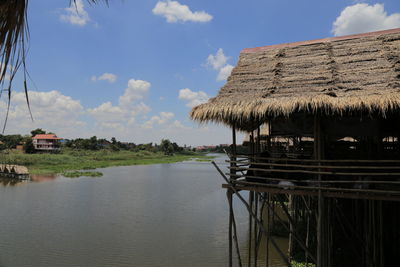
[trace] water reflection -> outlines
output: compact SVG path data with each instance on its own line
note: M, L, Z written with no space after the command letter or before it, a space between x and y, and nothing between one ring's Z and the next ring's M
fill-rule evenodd
M31 176L30 174L31 180L31 181L36 182L41 182L52 181L56 179L57 177L57 175L53 174L32 174Z
M170 266L183 267L189 266L193 267L202 266L212 267L227 266L228 252L228 208L226 200L226 191L220 185L224 182L210 163L185 163L108 168L100 170L104 175L102 179L70 179L48 175L32 176L34 182L53 181L42 183L27 183L23 186L15 187L0 186L0 201L2 209L0 213L0 237L0 267L24 266L59 267L81 266L90 267L129 267L133 266L154 267ZM235 208L235 215L242 254L245 260L247 247L248 212L242 205L238 204ZM278 259L272 250L269 255L272 262ZM266 256L260 253L260 264ZM282 249L286 251L286 242L282 242ZM277 262L270 266L283 266ZM15 181L6 180L7 184Z
M27 181L29 180L24 180L11 178L7 177L1 177L0 175L0 185L3 186L14 186L29 182Z
M43 182L52 181L56 179L57 177L57 175L51 174L32 174L31 176L30 174L30 179L19 179L8 177L1 177L0 175L0 186L14 186L18 185L25 184L31 181L32 182Z

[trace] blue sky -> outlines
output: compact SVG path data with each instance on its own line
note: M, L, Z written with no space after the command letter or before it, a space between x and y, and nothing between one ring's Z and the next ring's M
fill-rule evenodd
M38 127L55 132L62 137L70 138L96 136L140 143L147 142L159 142L163 138L168 138L182 145L230 143L230 131L222 125L199 125L189 119L188 114L191 106L204 102L210 97L215 96L229 74L243 48L253 47L400 27L400 4L398 0L377 2L345 0L325 1L254 0L244 1L234 0L226 1L204 0L200 1L182 0L175 1L141 0L110 0L109 6L102 4L93 6L82 0L77 0L78 6L70 8L68 0L29 1L29 16L30 36L28 58L28 69L33 80L29 84L34 122L30 121L23 94L19 93L23 81L19 76L14 82L15 90L10 113L10 122L4 134L18 133L25 134ZM5 99L0 99L1 114L5 114Z

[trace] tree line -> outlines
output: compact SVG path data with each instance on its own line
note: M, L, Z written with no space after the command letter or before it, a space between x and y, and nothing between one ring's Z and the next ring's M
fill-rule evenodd
M66 148L80 150L97 150L106 149L115 151L126 150L134 152L142 151L157 152L162 152L167 155L171 155L175 153L183 153L191 151L191 148L185 146L181 147L175 142L173 142L168 139L162 139L160 144L153 143L139 144L131 142L122 142L113 137L109 140L102 138L98 138L95 136L88 138L66 139L65 140L57 141L57 145L61 148ZM31 135L25 135L23 136L19 134L11 135L0 135L0 150L13 149L22 144L24 152L29 153L36 153L35 149L33 145L32 138L38 134L54 134L39 128L31 131Z

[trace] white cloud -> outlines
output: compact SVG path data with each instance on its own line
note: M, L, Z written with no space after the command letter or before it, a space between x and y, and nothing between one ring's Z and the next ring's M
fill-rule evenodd
M197 91L199 92L192 91L188 88L184 88L179 91L179 95L178 98L184 100L188 101L189 102L185 105L192 108L193 107L201 104L207 102L207 101L209 98L209 97L206 93L202 91Z
M90 20L89 14L87 12L84 7L83 1L81 0L77 0L68 7L64 9L64 14L60 14L60 19L65 22L75 25L82 26L86 25Z
M143 124L143 127L149 129L154 128L152 127L156 124L160 125L164 124L168 122L175 116L174 113L170 112L160 112L158 116L154 116L149 120Z
M220 69L217 77L217 81L220 81L227 80L227 79L230 75L234 67L235 66L233 66L229 64L226 65Z
M28 92L31 110L35 121L31 120L27 106L25 93L20 92L16 93L12 96L10 109L6 131L19 133L28 132L35 128L42 128L47 130L56 131L61 135L69 133L74 129L79 129L86 124L81 118L84 113L84 109L78 100L76 100L57 91L53 90L53 91L46 92L30 91ZM0 100L0 106L1 114L5 114L7 104L4 100Z
M227 60L230 58L226 56L225 56L222 48L219 48L216 54L214 55L210 54L207 59L207 65L211 66L214 70L220 70L225 64L226 66Z
M110 73L103 73L103 74L97 77L96 76L92 76L91 79L93 81L99 81L97 80L101 81L102 80L107 81L111 83L112 83L116 82L117 78L118 77L114 74Z
M195 22L207 22L211 21L213 17L209 14L203 11L192 12L188 6L180 4L178 1L172 1L169 0L165 1L159 1L156 5L152 10L153 14L165 17L168 23L175 23L179 21L184 22L190 21Z
M107 128L115 127L119 129L125 129L126 126L133 125L136 121L136 116L143 114L148 114L152 109L142 101L140 101L149 90L151 86L149 82L142 80L138 80L130 79L123 95L119 97L119 101L118 105L114 105L110 102L103 103L97 107L87 109L88 114L92 116L100 127Z
M151 85L149 82L142 80L138 80L130 79L128 82L128 86L125 90L124 95L120 96L119 101L120 105L123 106L131 106L136 100L143 99L145 94L149 91Z
M214 70L218 71L217 79L215 80L220 81L222 81L227 79L231 73L231 72L234 67L226 62L230 59L226 56L225 55L222 48L219 48L216 54L215 55L211 54L208 57L206 66L211 66Z
M40 128L54 132L62 138L76 138L81 137L86 138L95 135L99 138L105 138L109 139L114 136L119 140L140 143L158 142L166 138L179 144L197 145L225 143L230 130L223 127L210 125L197 127L195 123L188 121L182 122L176 119L174 113L165 111L157 114L146 121L140 114L148 113L151 109L146 104L139 100L127 108L107 102L91 109L87 109L81 105L80 101L57 91L42 92L38 91L28 91L33 115L35 120L31 122L24 93L15 91L12 98L8 122L5 134L28 134L33 129ZM4 118L7 106L6 99L0 99L0 113ZM191 90L182 92L182 98L194 99L197 92L190 94Z
M136 115L145 114L149 113L151 110L151 108L143 102L141 102L137 104L131 109L131 115L136 116Z
M384 4L369 5L365 3L359 3L354 5L346 7L336 19L333 25L332 31L335 36L347 35L351 34L362 33L381 30L396 28L400 27L400 13L395 13L388 15L384 8Z
M122 121L125 119L125 115L126 113L121 107L117 106L113 106L111 102L106 102L93 109L88 109L88 113L92 115L97 121L106 122Z
M172 123L172 126L176 129L190 129L190 127L184 126L180 121L176 120Z

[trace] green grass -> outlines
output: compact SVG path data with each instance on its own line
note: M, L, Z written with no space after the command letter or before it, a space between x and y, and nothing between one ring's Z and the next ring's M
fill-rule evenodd
M92 177L99 177L103 175L101 172L95 171L87 172L89 171L68 171L61 174L65 177L71 178L75 178L83 176Z
M213 160L211 159L204 159L196 158L195 161L200 162L210 162Z
M142 165L153 164L172 163L179 162L195 158L210 158L202 154L194 153L176 154L171 156L167 156L160 152L138 151L140 152L102 150L96 151L64 149L60 154L26 154L13 151L8 154L0 154L0 162L10 164L14 164L26 166L31 174L62 174L68 171L87 170L116 166Z
M306 263L293 261L291 263L292 267L315 267L315 264L309 263L307 266Z

